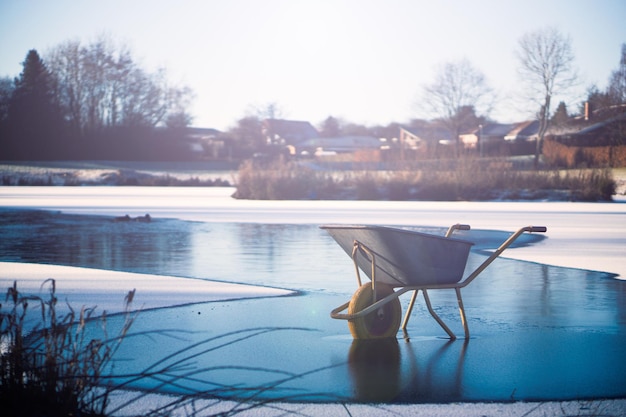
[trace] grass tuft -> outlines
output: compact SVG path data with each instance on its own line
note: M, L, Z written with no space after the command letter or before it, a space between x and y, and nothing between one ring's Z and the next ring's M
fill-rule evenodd
M93 337L86 324L93 319L94 308L82 308L78 313L70 307L70 312L62 316L57 315L56 281L50 278L41 285L49 290L46 298L24 295L19 292L16 281L7 291L4 304L0 304L0 401L4 417L21 416L104 416L108 401L108 391L95 389L102 380L103 371L109 366L113 355L126 335L134 319L130 312L134 291L129 291L125 301L125 321L118 336L109 337L106 328L106 313L99 317L102 332L99 337Z

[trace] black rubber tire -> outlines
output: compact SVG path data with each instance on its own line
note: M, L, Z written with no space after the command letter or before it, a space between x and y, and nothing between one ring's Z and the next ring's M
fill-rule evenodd
M377 310L363 317L348 320L348 327L354 339L374 339L395 337L399 329L402 316L401 304L398 298L394 298ZM354 314L366 308L372 304L373 294L371 282L368 282L360 287L354 294L348 307L348 314ZM377 292L377 301L393 293L393 288L388 285L378 283L376 286Z

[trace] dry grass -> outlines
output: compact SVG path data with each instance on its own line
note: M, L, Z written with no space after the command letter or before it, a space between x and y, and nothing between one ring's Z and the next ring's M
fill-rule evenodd
M447 162L422 169L389 171L346 171L340 174L323 171L314 171L293 162L276 161L262 165L249 162L243 164L238 175L236 198L274 200L295 199L320 199L395 200L424 200L447 201L531 200L554 199L577 201L610 201L617 188L610 169L563 170L524 170L514 169L504 160L494 160L488 161L468 158L457 160L453 167Z
M65 416L76 415L99 416L104 415L108 400L109 390L96 390L97 385L103 381L103 372L109 366L114 354L127 333L134 319L130 312L134 291L129 292L125 300L125 321L119 333L113 337L109 336L106 327L106 315L99 317L102 332L96 336L86 328L87 323L93 318L94 309L84 307L77 313L70 306L70 312L63 316L57 316L56 308L57 302L55 281L49 278L42 286L48 288L48 298L23 295L18 291L16 283L7 290L5 303L0 305L0 399L4 416Z

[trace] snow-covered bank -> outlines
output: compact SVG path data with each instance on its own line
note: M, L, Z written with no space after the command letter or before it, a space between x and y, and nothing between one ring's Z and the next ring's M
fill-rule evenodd
M271 403L248 409L250 404L242 404L230 401L199 400L194 403L196 410L205 410L207 415L218 415L236 411L235 415L243 417L280 417L293 415L302 416L362 417L413 416L444 417L517 417L600 416L626 416L626 399L612 400L573 401L551 402L480 403L424 404L405 405L383 404L316 404L294 403ZM125 405L113 415L121 417L132 417L145 414L146 410L152 410L158 407L165 407L178 399L170 396L127 391L114 393L111 399L110 409ZM190 403L185 407L180 407L169 414L173 417L186 417L192 408Z
M41 296L47 300L47 287L42 288L42 283L51 277L56 283L56 296L61 302L57 305L59 312L64 313L67 308L65 299L71 304L72 308L79 309L83 306L88 307L97 307L98 312L106 311L110 314L122 311L124 298L129 291L136 290L133 308L144 310L213 301L289 295L295 293L292 291L272 288L185 278L142 274L63 266L22 263L0 262L0 289L2 293L16 281L18 290L22 293Z
M180 163L115 161L44 161L16 163L0 162L0 179L4 185L18 186L16 185L31 186L41 185L50 186L111 186L135 184L140 185L168 184L173 185L188 185L192 183L210 185L217 182L226 183L231 182L236 174L236 164L225 162L194 162Z

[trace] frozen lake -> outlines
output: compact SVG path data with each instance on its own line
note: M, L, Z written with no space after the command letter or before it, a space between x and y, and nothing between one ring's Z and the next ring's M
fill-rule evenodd
M314 401L338 399L401 402L501 401L541 399L622 398L626 396L626 359L622 349L626 344L626 282L614 277L626 278L626 204L568 203L369 202L359 201L244 201L228 198L234 189L204 188L0 187L0 261L52 264L270 286L302 291L294 296L213 302L145 311L137 319L135 331L173 329L186 332L183 338L129 339L120 355L128 372L144 370L160 358L196 343L212 353L194 358L194 377L180 387L171 384L158 388L170 392L202 391L222 387L221 395L238 396L256 386L269 387L258 395L274 398L289 397ZM461 237L476 242L466 270L472 270L515 229L529 225L548 226L548 234L525 236L463 291L472 339L450 343L420 302L415 308L406 339L370 346L352 342L345 322L329 319L329 310L348 300L356 288L352 262L319 225L333 223L394 225L441 235L450 224L467 223L474 229ZM431 296L440 316L462 335L453 293L439 292ZM149 213L154 220L149 223L112 221L112 217L127 215L135 217ZM158 386L154 380L135 383L138 387ZM0 278L10 278L0 269ZM136 355L149 350L151 355Z
M0 207L40 208L68 213L142 216L149 212L153 217L170 218L215 223L312 224L338 223L441 227L457 223L466 223L477 229L512 231L524 225L546 225L549 229L548 238L540 245L507 252L507 257L530 260L547 264L615 273L626 278L626 207L626 203L514 202L430 202L350 201L261 201L236 200L229 197L235 188L87 187L0 187Z

